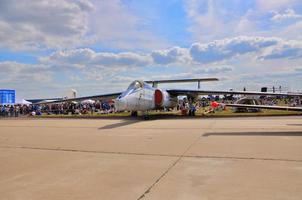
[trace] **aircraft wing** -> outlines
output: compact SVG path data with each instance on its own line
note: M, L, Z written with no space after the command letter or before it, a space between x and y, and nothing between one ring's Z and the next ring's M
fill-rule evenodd
M177 96L185 95L189 96L204 95L243 95L262 96L285 96L302 97L302 94L300 93L281 93L263 92L245 91L224 91L206 90L195 90L177 89L168 89L167 91L170 95Z
M295 107L281 106L277 106L261 105L255 105L239 104L225 104L225 106L240 108L251 108L268 109L279 110L296 111L302 111L302 107Z
M172 79L168 80L158 80L144 81L147 83L173 83L188 82L203 82L214 81L218 81L218 79L216 78L197 78L195 79L180 79L170 80Z
M76 101L81 101L89 99L94 100L94 99L107 100L112 99L118 97L121 93L122 92L119 92L115 93L105 94L99 95L87 96L75 98L65 99L52 101L50 102L38 102L33 104L46 104L53 103L51 104L59 103Z
M144 81L147 83L152 84L153 87L157 87L158 84L163 83L176 83L193 82L197 82L198 84L198 88L200 88L200 82L219 81L218 80L220 79L216 78L196 78L192 79L176 79L172 80L174 79L166 80L158 80Z

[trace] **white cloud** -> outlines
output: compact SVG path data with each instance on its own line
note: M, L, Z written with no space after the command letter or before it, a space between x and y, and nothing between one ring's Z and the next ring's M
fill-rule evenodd
M188 30L191 34L193 42L209 42L213 40L222 39L229 37L234 37L242 35L252 36L273 37L279 37L289 39L297 39L301 38L301 28L295 24L302 20L301 19L300 15L293 10L299 10L297 6L301 6L301 1L297 0L274 0L272 1L262 0L244 1L230 0L226 2L217 0L184 0L185 7L185 11L189 20L189 25Z
M145 55L130 52L127 52L123 53L116 53L118 54L110 53L97 53L93 62L95 65L110 66L138 66L138 67L142 66L146 66L150 64L152 62L151 61L150 57Z
M87 13L91 11L94 8L90 2L85 0L75 1L61 0L63 1L47 0L36 1L18 0L12 0L10 1L0 0L0 36L1 46L10 48L16 50L50 48L72 47L74 45L80 42L88 30L87 23Z
M288 41L280 40L278 44L274 46L268 48L263 51L262 55L259 55L259 58L262 59L297 59L302 58L302 42L300 41L292 41L294 40Z
M239 33L243 34L241 33L247 34L252 32L256 30L257 26L255 22L249 19L248 14L244 16L240 18L240 19L234 28L235 32Z
M0 48L8 48L15 51L26 50L57 49L70 49L77 47L91 45L96 45L108 48L131 49L154 49L166 47L168 45L163 38L155 35L147 24L148 20L143 17L136 16L125 3L120 0L103 0L99 1L95 0L64 0L60 1L52 0L41 0L37 1L23 0L12 0L10 1L0 0Z
M271 0L273 1L265 0L256 0L257 5L259 10L267 10L269 11L278 9L286 7L291 6L299 2L299 0Z
M216 74L223 73L232 72L233 70L233 68L229 66L220 66L222 67L217 67L201 68L194 68L193 71L194 74Z
M265 84L264 83L277 87L281 85L282 85L284 90L285 89L284 87L291 87L291 85L296 89L297 89L301 90L302 84L299 80L301 80L302 76L302 73L293 69L290 70L284 71L282 71L282 70L270 72L254 74L245 75L240 78L241 80L250 82L253 81L258 84L263 86ZM289 90L291 90L291 88L286 88Z
M188 49L178 47L174 47L166 50L163 50L153 51L151 54L154 64L165 65L175 63L189 63L191 59L189 54Z
M148 25L147 17L138 16L121 0L103 0L99 1L95 0L94 2L95 8L94 12L90 15L89 19L89 23L90 31L93 36L95 43L100 45L104 47L124 49L156 49L166 47L168 46L165 40L160 36L156 36L153 32Z
M0 81L3 87L14 88L18 89L27 88L47 94L47 90L56 91L65 90L69 88L86 88L93 87L91 92L81 91L87 94L91 94L99 88L106 87L99 92L105 92L114 89L126 87L125 85L133 79L138 78L146 80L154 78L158 79L166 77L175 78L201 77L207 75L228 76L229 80L225 84L230 84L235 80L241 80L240 78L246 74L251 76L272 71L280 71L280 77L284 71L294 70L300 74L293 75L296 81L301 75L300 68L291 66L300 66L302 58L302 45L300 41L289 40L289 41L278 38L252 37L244 36L219 40L207 43L195 43L187 48L176 47L155 51L149 53L141 54L129 51L121 53L97 52L88 48L59 51L55 52L49 56L41 57L37 64L26 64L14 62L0 62L0 74L2 78ZM118 84L118 87L110 86L113 82ZM48 88L43 92L41 88ZM227 87L221 84L220 87ZM169 68L160 68L166 66ZM55 96L53 91L52 95Z
M279 21L293 19L302 19L302 15L297 14L294 10L290 9L288 9L283 12L284 13L279 12L275 12L272 14L274 14L271 19L271 20L275 21Z
M249 53L259 53L264 49L268 47L276 45L279 41L279 39L275 38L251 37L236 37L234 38L219 40L204 44L196 43L191 46L190 50L190 54L194 61L201 63L208 63L217 62L233 58L233 57Z
M20 85L28 83L47 82L51 81L52 79L53 72L51 70L48 66L40 65L33 65L14 62L8 61L4 61L6 62L0 62L0 75L2 78L0 81L3 84L7 83L20 84Z
M151 58L148 56L131 52L117 53L99 52L99 53L87 48L82 49L76 49L72 50L58 51L47 57L40 58L40 62L44 64L50 65L56 67L63 67L61 68L68 67L82 68L103 67L122 67L141 66L145 66L151 64Z
M77 69L84 68L92 60L95 53L95 52L90 49L85 48L85 49L65 50L56 51L49 56L39 58L39 61L42 63L53 66L54 67L59 69L70 68L79 68Z
M231 24L229 24L233 22L227 21L222 21L225 19L220 18L219 14L221 10L218 8L216 3L212 0L204 0L200 1L196 0L189 0L184 2L185 6L185 10L188 18L191 22L190 27L189 25L188 31L192 33L193 41L210 41L214 38L218 39L222 38L226 36L230 33Z
M297 59L301 57L302 47L302 43L294 40L286 41L279 38L265 37L251 37L241 36L239 37L229 38L206 43L194 43L188 48L175 47L168 49L154 51L150 53L141 54L132 52L113 53L103 52L96 52L88 48L70 50L58 51L49 56L40 58L41 64L48 65L57 68L75 68L79 69L112 67L122 69L120 68L155 66L178 66L193 67L199 64L207 64L223 62L227 61L236 57L249 55L251 59L276 59L280 58L291 59Z

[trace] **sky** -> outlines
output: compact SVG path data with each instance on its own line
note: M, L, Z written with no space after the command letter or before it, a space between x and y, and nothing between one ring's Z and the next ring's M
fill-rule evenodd
M244 86L248 90L259 91L261 87L281 87L286 91L302 91L302 2L298 0L173 0L166 1L156 0L5 0L0 0L0 89L16 89L17 99L60 97L65 96L70 89L76 89L81 96L123 91L134 79L145 80L215 77L221 81L202 84L202 89L242 90ZM197 88L196 84L175 84L162 86L172 88Z

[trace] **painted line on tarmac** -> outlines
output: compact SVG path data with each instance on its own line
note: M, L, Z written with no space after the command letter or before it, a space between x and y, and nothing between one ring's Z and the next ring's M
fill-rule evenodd
M51 151L68 152L81 153L85 153L106 154L127 155L141 156L145 156L166 157L179 157L186 158L215 159L239 160L246 160L267 161L272 161L291 162L302 162L302 160L294 159L265 158L257 157L246 157L226 156L205 155L185 155L165 154L144 153L124 152L100 151L94 150L69 149L63 148L57 147L59 148L48 148L38 147L18 146L0 146L0 148L5 149L25 149L32 150Z

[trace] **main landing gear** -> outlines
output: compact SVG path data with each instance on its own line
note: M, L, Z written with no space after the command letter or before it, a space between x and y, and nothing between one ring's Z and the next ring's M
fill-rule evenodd
M149 111L145 111L141 114L144 114L142 116L144 120L146 120L150 119L148 112ZM136 111L131 111L131 117L138 117L138 112Z
M145 120L149 120L150 118L149 113L148 115L148 111L144 111L143 114L144 121Z
M131 117L137 117L138 116L138 112L136 111L131 111Z

